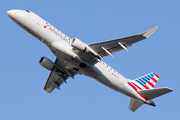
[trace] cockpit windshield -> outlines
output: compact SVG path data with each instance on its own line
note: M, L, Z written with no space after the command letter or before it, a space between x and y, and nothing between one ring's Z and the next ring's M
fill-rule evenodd
M24 10L29 13L31 12L28 10Z

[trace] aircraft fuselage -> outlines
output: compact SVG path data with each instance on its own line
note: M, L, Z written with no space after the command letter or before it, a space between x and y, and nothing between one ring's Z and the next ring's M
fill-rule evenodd
M62 62L64 66L63 67L65 68L70 67L79 72L79 73L92 78L103 84L108 87L116 91L133 98L141 101L145 103L150 104L150 102L146 99L145 99L133 90L133 88L128 85L127 82L132 80L127 79L124 77L119 73L104 62L102 61L97 62L94 66L89 65L89 64L84 62L79 56L74 53L75 49L71 45L72 39L70 38L60 31L43 19L34 13L26 10L12 10L8 11L8 14L13 21L25 30L47 46L58 59Z

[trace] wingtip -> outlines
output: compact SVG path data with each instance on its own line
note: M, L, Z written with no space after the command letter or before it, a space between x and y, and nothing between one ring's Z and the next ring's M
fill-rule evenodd
M143 36L147 38L159 28L159 26L157 26L143 33L142 34Z
M171 88L167 87L164 88L166 88L170 91L168 92L172 92L173 90Z

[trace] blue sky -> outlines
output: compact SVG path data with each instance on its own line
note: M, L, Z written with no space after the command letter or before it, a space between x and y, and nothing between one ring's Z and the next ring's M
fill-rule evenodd
M9 0L7 1L0 1L1 29L0 28L1 40L0 49L1 53L0 68L1 77L0 92L0 119L5 120L28 120L39 119L47 120L51 119L80 120L85 120L100 119L107 120L111 119L116 120L122 119L124 120L145 118L147 120L157 120L161 119L166 120L179 118L179 109L180 105L178 104L179 98L179 85L180 59L179 48L180 42L179 38L180 18L179 12L180 0L171 1L155 0L148 1L142 0L135 1L119 0L92 0L88 1L80 0L75 1L71 0L66 0L52 1L46 0L42 1L32 0L27 1L21 0ZM88 44L114 39L141 33L153 27L157 26L161 27L147 39L133 45L128 52L124 50L114 54L114 58L108 57L103 58L104 61L128 79L134 79L143 75L153 72L157 73L160 77L156 87L170 87L175 91L155 99L154 100L158 107L152 107L145 104L135 112L131 112L128 108L130 98L129 98L106 87L92 79L81 75L75 76L75 79L67 79L68 84L61 85L61 91L55 90L50 94L46 93L43 88L49 74L49 71L43 68L39 64L39 60L41 56L46 56L54 61L55 57L46 46L33 37L18 26L7 16L7 11L11 9L27 9L34 12L53 25L71 38L76 37Z

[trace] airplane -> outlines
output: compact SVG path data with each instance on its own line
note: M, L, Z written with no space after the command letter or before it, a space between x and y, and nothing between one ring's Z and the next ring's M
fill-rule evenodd
M7 11L8 16L18 25L33 36L46 45L50 50L57 58L54 63L51 60L44 56L40 58L39 63L46 69L51 71L47 80L45 84L44 89L46 92L50 93L56 88L60 90L60 86L64 83L67 83L67 79L70 77L74 79L74 76L78 74L82 74L91 78L92 78L113 90L130 97L129 109L134 112L141 106L145 104L152 106L156 106L156 104L151 100L174 90L167 87L158 88L154 88L154 87L158 80L159 76L153 72L133 80L128 79L123 76L107 64L101 60L102 58L109 55L112 57L114 56L112 54L121 50L125 50L128 51L128 47L135 43L147 38L154 32L159 28L157 26L143 33L127 37L96 43L87 45L83 42L77 38L72 39L60 31L52 25L36 14L28 10L23 10L16 9Z

